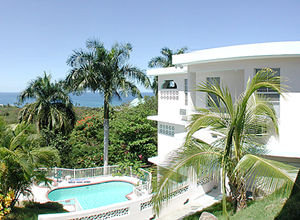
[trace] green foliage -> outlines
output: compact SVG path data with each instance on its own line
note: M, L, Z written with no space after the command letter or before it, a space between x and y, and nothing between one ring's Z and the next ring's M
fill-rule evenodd
M272 194L262 199L254 201L249 202L247 208L236 213L234 213L233 206L228 201L227 205L227 209L232 220L248 219L265 220L273 220L271 219L282 220L299 219L300 214L299 210L300 196L299 192L292 197L288 198L278 194ZM220 202L212 205L213 206L208 207L201 211L189 216L185 217L184 220L198 220L201 214L205 211L214 214L217 218L221 220L226 219L222 215L222 205ZM288 201L291 199L290 203Z
M141 97L141 93L135 83L139 83L147 87L149 86L149 80L145 73L136 67L132 66L128 62L133 47L128 43L122 44L117 43L113 45L111 49L106 49L101 41L93 40L86 40L86 46L87 50L75 50L66 63L72 67L65 81L69 89L74 92L80 92L84 90L90 90L90 91L103 93L104 99L104 106L103 104L104 114L103 116L105 129L103 129L104 136L103 141L104 154L103 152L104 167L108 165L108 149L109 145L108 141L109 137L109 116L110 108L109 104L114 96L121 99L122 95L127 95L129 94Z
M0 107L0 117L3 117L4 121L8 124L14 124L18 123L18 115L20 110L21 109L15 106L4 105L6 106Z
M0 144L0 193L4 194L4 195L12 191L14 192L14 198L11 207L13 207L21 194L25 194L29 193L29 186L34 182L45 181L46 179L45 174L37 168L42 167L47 167L55 165L59 162L59 158L57 150L49 147L40 147L42 143L42 138L38 135L34 126L23 123L11 127L6 126L0 118L0 137L1 135Z
M88 110L84 117L77 121L75 125L74 129L70 136L69 141L69 145L72 146L73 151L70 159L73 163L73 166L80 168L88 167L103 166L103 153L99 147L99 146L103 147L103 112L101 108L98 112Z
M62 205L58 203L54 202L49 202L41 204L42 203L33 202L29 201L24 203L24 207L20 208L15 207L12 211L5 219L8 220L34 220L38 219L38 215L41 214L60 213L66 212L68 211L64 210Z
M115 162L122 161L127 158L130 161L140 161L145 164L148 163L148 158L156 155L157 133L156 122L148 120L147 116L156 114L156 101L154 97L148 98L145 98L145 102L135 107L126 106L120 111L114 113L111 123L110 146L109 151L111 156L111 160Z
M0 219L3 219L3 217L10 213L11 209L10 207L12 202L14 199L14 193L15 192L11 191L6 194L4 194L4 195L0 193Z
M149 67L161 67L165 68L166 67L170 67L174 66L172 62L172 57L173 55L182 54L186 52L187 51L187 47L184 47L175 51L172 50L167 47L163 47L160 52L162 55L163 56L158 56L151 59L148 64Z
M173 55L182 54L186 52L187 51L187 47L184 47L175 51L172 50L167 47L163 47L160 52L162 55L163 56L158 56L151 59L148 64L148 67L152 68L153 67L161 67L163 68L170 67L174 66L172 62L172 57ZM157 96L158 92L158 78L159 77L155 76L151 85L151 87L155 95Z
M157 135L156 123L147 119L147 116L156 114L157 108L157 100L153 97L146 97L145 102L135 107L132 107L125 105L118 107L114 107L110 113L111 122L110 125L110 143L109 147L110 159L110 164L115 164L126 161L135 164L146 164L148 158L156 155ZM72 152L67 159L72 162L68 164L71 167L83 168L86 167L103 166L103 152L99 149L103 148L103 109L101 108L96 109L86 108L85 111L81 111L81 118L78 119L73 130L65 146L72 146Z
M55 202L51 202L41 203L43 204L36 202L31 201L27 201L25 202L24 203L24 207L32 209L49 209L61 211L63 212L64 211L63 209L63 205L59 203Z
M42 145L44 145L51 148L57 149L59 153L60 158L61 158L60 162L60 166L65 167L72 167L73 163L72 164L71 156L70 152L72 152L72 146L69 141L70 135L65 135L60 132L56 133L55 131L47 129L43 129L40 133L45 143ZM54 165L58 167L58 164Z
M120 175L125 175L130 176L130 175L132 171L132 174L141 177L143 173L139 170L142 165L142 162L140 161L134 161L134 162L127 159L123 160L125 161L121 161L117 163L118 166L117 171L118 172L113 175L119 176Z
M44 76L38 78L30 83L28 87L20 94L19 101L22 105L26 100L33 98L35 101L32 103L27 104L21 109L19 117L20 121L23 121L27 123L36 123L38 130L47 129L62 133L67 134L72 130L75 122L75 114L73 109L73 105L69 97L68 92L64 88L63 82L51 82L51 76L46 74L44 71Z

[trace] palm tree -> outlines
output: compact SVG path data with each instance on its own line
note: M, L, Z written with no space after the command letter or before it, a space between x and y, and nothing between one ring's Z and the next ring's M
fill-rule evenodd
M48 129L65 134L69 133L73 129L75 122L75 114L72 103L67 92L63 88L63 82L51 82L51 76L46 74L44 71L44 76L38 78L30 83L26 89L21 93L19 97L19 101L21 104L30 99L34 99L36 100L32 103L25 105L20 112L20 121L24 121L30 123L35 122L39 131L43 129Z
M174 187L174 183L170 180L179 173L188 175L189 167L193 168L198 178L205 176L210 176L214 173L221 173L221 183L223 195L223 214L228 217L226 206L226 193L230 193L236 205L237 210L246 206L246 188L258 188L269 193L273 192L280 188L289 191L293 185L296 172L295 168L281 163L265 159L257 155L251 154L256 147L265 144L265 139L261 137L262 130L269 131L263 135L278 134L278 127L277 118L273 106L262 97L257 95L256 91L261 88L268 87L281 94L283 87L280 83L280 78L276 76L271 69L264 69L256 74L252 80L247 83L246 89L234 102L228 88L221 86L217 83L204 83L200 84L197 90L209 94L210 109L198 109L198 113L193 116L185 144L169 162L170 169L164 171L163 176L160 180L157 192L153 198L155 210L158 214L162 202ZM219 136L218 140L210 144L202 140L193 138L193 134L200 130L208 127ZM230 190L226 190L226 179L227 177ZM213 99L211 95L215 95L217 98Z
M45 173L41 172L38 168L43 167L49 167L52 165L56 165L59 161L58 153L56 149L48 147L40 147L42 140L39 134L37 134L34 126L24 122L20 124L11 127L7 127L0 117L0 136L2 137L0 140L0 193L4 195L9 194L9 192L13 192L14 196L11 205L13 207L21 194L25 194L29 192L29 187L33 182L46 181Z
M175 51L172 50L167 47L163 47L160 52L162 55L163 56L158 56L153 58L149 61L148 66L149 68L158 67L167 68L165 67L170 67L174 66L172 62L172 56L185 53L187 51L187 47L184 47L179 49ZM158 83L158 78L159 77L155 76L151 85L151 87L156 96L158 92L158 87L157 89Z
M129 94L136 95L141 97L141 93L135 84L136 81L147 87L149 86L149 80L142 70L140 70L136 67L129 65L127 61L128 61L132 47L129 43L123 45L118 43L114 44L110 50L108 50L104 47L103 43L96 40L87 40L86 45L88 51L77 50L70 56L66 63L72 67L66 79L66 82L70 89L74 91L90 90L93 92L98 92L104 96L104 121L103 125L104 129L104 167L108 166L109 125L109 104L113 97L118 97L120 100L122 96L126 96Z

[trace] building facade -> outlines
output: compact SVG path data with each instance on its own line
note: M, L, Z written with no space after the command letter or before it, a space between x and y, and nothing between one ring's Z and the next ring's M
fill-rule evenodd
M146 72L150 76L158 76L158 115L148 117L148 119L158 121L158 156L148 160L159 165L163 164L168 153L180 147L184 142L187 131L189 116L196 112L196 108L208 108L207 94L196 91L198 85L202 82L213 82L222 84L228 86L233 98L237 97L245 90L248 80L252 78L257 72L263 68L272 68L281 78L281 83L288 86L282 97L273 91L268 89L263 89L258 92L266 96L274 105L277 114L279 118L279 129L280 135L279 139L272 138L268 141L267 148L271 157L274 156L281 159L281 161L300 161L300 144L297 138L300 133L299 124L300 126L300 95L300 42L283 42L265 43L233 46L202 50L173 56L173 63L175 67L151 69ZM210 142L214 141L217 136L207 129L196 135Z

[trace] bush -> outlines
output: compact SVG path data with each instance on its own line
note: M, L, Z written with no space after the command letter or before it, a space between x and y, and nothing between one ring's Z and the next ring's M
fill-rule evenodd
M31 201L27 201L23 203L25 208L34 209L44 209L55 210L59 212L64 212L63 205L59 203L55 202L51 202L41 203Z
M109 164L115 164L126 161L133 163L148 164L148 158L156 155L157 149L157 133L156 123L147 119L147 116L156 114L157 108L157 100L153 97L146 97L144 103L134 107L126 105L115 107L110 111ZM82 168L88 167L103 166L103 108L85 108L79 111L81 118L79 118L70 136L66 145L72 146L72 152L69 160L73 163L68 165L71 167Z

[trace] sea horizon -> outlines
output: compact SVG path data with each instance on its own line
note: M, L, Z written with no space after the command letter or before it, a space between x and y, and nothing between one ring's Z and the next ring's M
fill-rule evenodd
M71 101L73 102L74 106L91 107L102 107L103 105L103 95L102 95L98 93L89 92L85 92L78 96L73 94L70 94ZM20 93L21 92L0 92L0 105L6 105L19 106L17 102L17 98ZM114 97L111 102L111 105L116 106L126 103L128 103L138 97L134 96L127 96L129 97L122 97L121 101L118 97ZM141 92L142 96L154 96L154 93L150 92ZM28 100L27 104L33 101Z

